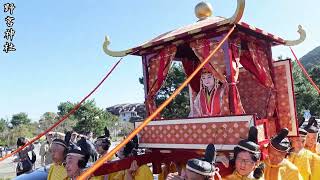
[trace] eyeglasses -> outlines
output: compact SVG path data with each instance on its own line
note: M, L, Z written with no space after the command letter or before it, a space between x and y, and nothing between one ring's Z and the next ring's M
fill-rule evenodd
M254 163L254 161L247 159L238 158L237 157L236 162L246 165L253 165Z

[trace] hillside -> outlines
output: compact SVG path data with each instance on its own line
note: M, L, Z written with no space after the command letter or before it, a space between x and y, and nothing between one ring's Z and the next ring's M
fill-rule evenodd
M320 46L317 47L311 51L309 52L300 59L301 63L305 66L306 69L310 69L313 65L320 65Z

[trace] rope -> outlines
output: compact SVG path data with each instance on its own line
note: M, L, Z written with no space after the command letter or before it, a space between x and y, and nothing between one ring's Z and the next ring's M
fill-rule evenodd
M39 139L46 134L56 127L65 120L76 111L80 108L81 104L91 96L103 83L109 76L117 66L120 62L122 59L122 58L118 60L118 62L114 65L113 66L106 75L94 89L77 104L69 113L65 115L58 121L49 128L28 142L23 146L22 146L11 153L1 158L0 157L0 162L14 155L19 152L26 147L30 145L34 142Z
M235 28L235 26L233 26L226 35L221 41L218 45L213 51L195 70L182 84L181 86L177 88L169 98L164 102L148 117L132 132L130 133L126 139L125 139L118 145L108 153L104 155L99 159L90 167L83 172L78 178L78 180L85 180L96 170L101 166L123 147L136 135L153 119L183 90L191 80L201 69L212 57L227 39L231 34Z
M289 47L292 53L295 58L295 59L303 73L304 73L305 76L308 80L318 93L320 96L320 90L319 88L312 79L309 75L308 73L301 63L298 59L291 47Z

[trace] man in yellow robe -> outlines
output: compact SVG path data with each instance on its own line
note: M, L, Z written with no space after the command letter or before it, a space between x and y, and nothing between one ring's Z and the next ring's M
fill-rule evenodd
M52 157L53 163L50 167L49 174L48 172L47 180L62 180L66 178L67 177L67 173L65 168L63 165L64 160L66 156L67 151L67 147L66 142L60 139L54 139L52 142L50 149Z
M297 167L292 163L288 160L286 158L289 153L291 146L287 136L289 132L288 129L284 128L286 129L281 129L277 135L275 137L271 138L268 148L268 158L264 161L266 165L264 172L264 176L266 180L303 180L303 179Z
M257 144L258 142L257 136L258 132L256 128L254 126L250 128L248 135L248 139L246 139L239 141L238 145L234 148L234 161L235 169L233 173L225 178L225 180L263 180L263 170L262 166L259 166L260 159L261 157L261 153L259 145Z
M181 172L181 176L176 173L171 173L167 176L166 180L213 180L216 178L220 180L221 180L221 176L218 172L218 168L215 167L216 155L216 150L214 145L213 144L209 144L206 149L204 158L198 159L197 158L188 160L186 165L185 172Z
M316 120L314 116L309 119L308 124L304 129L308 132L306 139L305 149L310 150L310 151L319 155L320 155L320 144L316 141L318 140L318 136L319 128Z
M95 148L100 157L107 153L111 145L110 134L110 133L106 126L104 129L104 135L98 137L95 143ZM116 172L99 176L94 176L89 179L91 180L123 180L124 178L125 172L123 171L120 171ZM115 159L115 157L114 156L111 160Z
M303 129L299 129L299 135L296 137L290 137L293 149L293 153L290 154L289 159L291 162L297 166L304 180L320 180L320 158L319 156L304 148L306 140L307 131Z
M90 157L91 148L90 144L88 144L85 138L81 138L77 143L77 145L78 147L74 149L70 149L67 154L66 159L66 166L67 176L66 180L74 180L78 179L78 177L86 167L89 159Z

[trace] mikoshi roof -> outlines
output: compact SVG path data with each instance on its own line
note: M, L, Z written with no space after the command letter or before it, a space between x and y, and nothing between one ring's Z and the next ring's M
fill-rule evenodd
M235 30L232 34L236 34L240 32L246 35L254 36L260 39L266 40L271 43L271 45L281 45L293 46L299 44L305 40L306 36L305 32L299 24L298 34L300 34L300 38L296 40L285 40L263 30L252 26L246 23L240 21L245 9L245 0L237 0L237 8L235 12L232 17L228 18L221 17L217 16L210 17L212 14L212 8L210 4L205 2L201 2L195 7L195 11L196 15L199 19L197 22L162 34L140 45L129 49L118 51L109 50L110 40L107 35L103 44L103 49L105 53L111 56L116 57L122 57L128 55L143 55L157 51L164 48L167 45L173 44L178 45L194 40L202 38L208 38L217 37L221 35L229 30L235 25Z
M156 51L156 49L160 49L159 45L160 46L167 43L185 39L193 37L195 39L205 35L206 33L213 32L222 32L228 30L231 26L227 19L222 17L214 16L216 17L211 17L197 22L177 29L164 33L160 35L155 38L145 42L138 46L132 49L133 55L140 55L144 54L144 50L154 47ZM285 40L277 36L243 22L236 23L236 27L239 31L250 33L254 35L259 35L271 41L275 45L285 44Z

